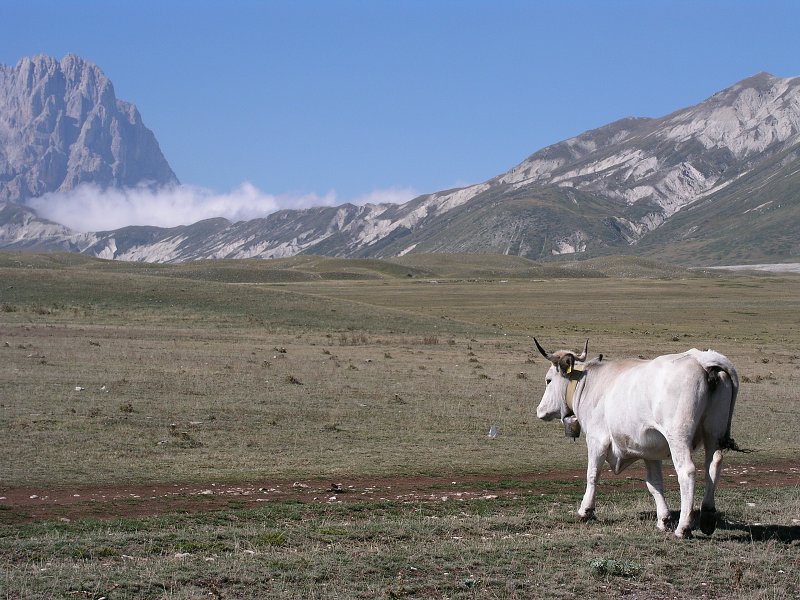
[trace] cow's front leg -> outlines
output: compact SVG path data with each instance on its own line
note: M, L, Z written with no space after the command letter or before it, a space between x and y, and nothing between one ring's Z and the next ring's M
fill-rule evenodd
M668 507L664 495L663 483L662 464L660 460L646 460L647 475L646 484L649 491L655 500L657 516L657 528L662 531L666 530L666 525L669 515Z
M579 517L584 521L594 518L596 489L596 485L599 480L601 470L605 456L604 448L600 445L596 445L587 440L588 452L587 485L585 493L578 512Z

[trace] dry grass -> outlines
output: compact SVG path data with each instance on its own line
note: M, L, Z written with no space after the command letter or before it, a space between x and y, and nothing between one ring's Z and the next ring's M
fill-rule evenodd
M518 474L584 466L585 445L566 440L557 426L534 419L546 364L532 349L533 334L548 347L578 347L588 336L591 352L617 358L710 346L732 357L743 379L733 432L740 445L757 450L746 461L795 461L800 447L794 428L800 412L796 393L800 360L800 278L788 276L655 279L596 278L429 281L384 269L368 277L369 264L359 262L357 279L348 279L346 262L327 282L279 273L279 283L230 283L271 279L267 266L196 265L176 273L166 268L47 257L17 265L0 255L0 481L3 486L57 486L147 482L234 481L285 478L415 474ZM272 504L259 510L106 522L50 523L0 526L0 597L401 597L629 597L790 598L798 594L797 488L720 490L719 503L727 519L714 538L679 543L654 531L649 496L602 486L600 522L587 528L571 520L583 486L572 480L559 493L531 491L521 497L473 502L354 504L335 506ZM500 435L492 441L485 436L493 423ZM291 261L288 270L310 263Z
M121 273L78 269L3 269L3 302L19 309L0 313L0 453L0 477L6 485L88 483L157 480L231 480L270 477L506 471L510 473L583 465L583 450L558 438L557 428L534 419L546 365L532 350L532 334L550 347L578 346L588 336L591 350L611 358L654 354L708 346L728 354L744 379L734 426L736 440L765 460L794 458L800 447L790 428L775 424L797 420L796 389L800 359L800 333L796 315L800 310L800 278L734 276L715 279L499 281L428 283L406 279L246 286L192 281L127 271L121 264ZM168 433L173 422L197 443L183 445ZM488 444L485 434L493 423L502 435Z
M513 472L532 468L531 457L542 453L535 443L550 431L530 413L536 397L529 383L518 378L519 371L535 372L524 347L516 351L505 342L460 340L451 345L431 344L421 339L400 345L385 337L356 345L340 346L325 336L265 336L251 331L194 330L188 333L161 329L17 325L3 328L3 338L12 342L2 351L3 435L0 448L8 459L0 465L2 480L8 485L163 480L221 480L349 474L432 473L450 471L480 472L497 465L507 452L517 457L503 466ZM172 423L201 443L192 448L177 444L169 429ZM468 346L480 355L483 372L477 373L468 361ZM503 435L493 446L484 437L493 422Z

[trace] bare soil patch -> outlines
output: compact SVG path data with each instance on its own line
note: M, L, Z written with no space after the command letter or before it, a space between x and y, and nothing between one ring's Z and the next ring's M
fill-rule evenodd
M478 499L512 498L525 494L549 494L568 489L583 489L584 471L569 470L553 472L540 472L523 475L500 474L472 476L414 476L341 478L293 481L273 480L233 484L217 483L199 484L169 483L99 486L80 486L45 489L40 487L20 488L0 488L0 516L4 522L20 523L53 520L108 519L155 516L178 512L194 513L236 508L248 508L271 502L330 503L345 502L421 502L466 501ZM723 470L721 491L728 487L764 488L800 485L800 463L778 463L774 464L735 464ZM634 467L617 476L607 470L601 481L601 489L631 490L644 487L644 468ZM673 474L668 474L666 484L668 489L678 489Z

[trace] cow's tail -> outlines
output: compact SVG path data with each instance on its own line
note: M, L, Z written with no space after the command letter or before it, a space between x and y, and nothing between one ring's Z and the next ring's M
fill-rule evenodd
M742 449L731 436L732 420L739 387L739 381L738 374L734 366L728 358L717 352L709 350L703 352L693 349L690 352L706 371L710 390L712 406L722 403L728 403L727 429L719 440L719 449L741 452L752 452L752 450Z
M739 382L735 369L729 370L716 366L711 368L707 371L709 374L709 382L716 381L716 385L712 384L712 402L725 401L725 398L719 396L729 395L729 404L727 426L724 435L719 441L720 449L741 452L751 452L741 448L736 442L731 435L732 421L736 399L738 394Z

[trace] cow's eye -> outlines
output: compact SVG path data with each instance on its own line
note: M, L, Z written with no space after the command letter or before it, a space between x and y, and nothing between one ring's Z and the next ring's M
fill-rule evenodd
M552 379L550 378L546 378L546 385L549 385L551 383Z

